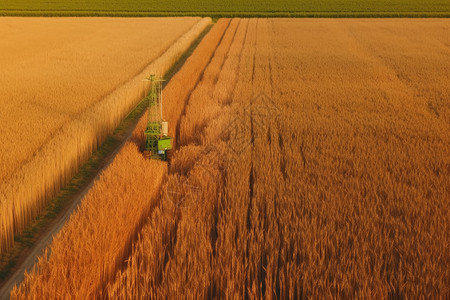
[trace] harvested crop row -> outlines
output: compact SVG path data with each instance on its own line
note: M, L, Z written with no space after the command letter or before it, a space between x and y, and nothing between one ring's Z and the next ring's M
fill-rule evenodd
M224 61L219 58L224 48L219 48L189 100L180 127L180 149L175 155L163 190L165 202L161 203L143 228L128 260L128 265L108 288L111 297L116 299L141 298L173 298L179 296L207 298L386 298L390 297L425 298L447 298L449 291L449 208L450 145L447 120L450 78L446 29L450 24L444 20L241 20ZM435 67L415 69L423 61ZM398 53L407 53L409 63ZM400 31L403 40L394 42Z
M203 40L186 62L181 70L175 74L169 85L164 88L164 119L172 125L169 128L169 136L175 136L174 144L175 148L178 139L177 130L180 122L180 118L184 111L187 99L197 83L195 79L198 74L203 74L203 71L208 64L210 59L213 54L211 50L213 45L217 45L221 40L224 32L229 25L230 19L220 19L213 28L211 34ZM134 133L133 138L136 143L143 145L144 139L143 133L148 121L147 113L139 122Z
M13 299L31 298L44 299L50 298L57 293L63 297L70 297L74 295L78 298L89 299L105 296L105 287L122 263L143 218L149 215L157 201L161 186L161 178L165 176L167 169L164 163L144 159L138 149L139 139L143 129L138 126L134 133L138 143L128 142L118 156L83 200L81 207L54 240L49 248L50 255L45 254L40 259L34 271L26 276L24 283L13 291L11 295ZM203 39L201 43L185 63L180 71L171 80L164 91L164 95L168 100L166 106L169 112L181 112L184 105L183 99L188 95L189 90L182 93L171 85L179 86L179 80L183 81L185 88L193 88L204 70L197 65L206 66L230 21L222 18ZM144 115L141 120L145 125L148 116ZM175 113L170 116L176 119Z
M162 189L162 200L149 219L149 223L144 227L130 257L128 266L123 272L119 272L116 281L107 288L110 298L118 299L133 298L137 299L160 298L171 299L182 293L185 297L211 298L214 293L214 287L210 284L216 275L214 263L211 259L215 248L211 243L216 233L214 229L223 200L223 180L220 168L221 162L217 150L226 148L215 136L217 143L208 151L202 146L186 145L185 127L194 128L198 134L206 128L214 127L208 118L214 113L218 114L218 97L212 94L226 88L229 82L220 77L222 67L228 70L232 60L236 66L240 59L239 47L229 48L244 42L248 20L233 19L228 29L196 88L190 96L185 115L181 121L180 136L181 147L172 160L168 177ZM227 111L224 107L224 119L228 121ZM204 121L202 127L194 122L200 120ZM146 261L142 264L137 261L141 258ZM201 142L192 137L192 141ZM190 123L185 120L196 120ZM232 51L237 48L239 53ZM218 274L224 269L217 270Z
M129 28L122 23L119 29L115 30L116 23L110 20L90 20L80 30L82 34L66 48L58 44L75 21L55 19L47 22L32 19L26 24L44 27L55 26L55 38L43 37L43 46L36 41L35 53L30 52L30 48L16 49L13 43L0 46L11 53L10 63L4 55L0 59L5 66L2 80L2 109L0 113L0 127L6 132L1 135L7 139L0 146L0 166L1 170L0 195L0 253L12 246L15 234L19 233L42 209L46 203L88 158L143 96L149 85L141 81L151 73L164 74L190 45L195 38L211 23L211 18L186 18L179 21L175 19L165 19L151 31L139 27L152 27L152 23L159 24L159 19L128 20ZM168 42L158 41L159 47L152 51L152 45L162 34ZM122 35L121 46L115 45L118 33ZM11 19L14 28L25 21ZM149 36L150 44L142 43L142 35ZM92 26L97 26L95 34L86 34L92 30ZM27 88L23 89L23 81L27 82ZM138 29L139 34L130 34ZM32 30L24 36L34 34ZM131 51L133 55L123 55ZM30 70L23 73L25 67Z

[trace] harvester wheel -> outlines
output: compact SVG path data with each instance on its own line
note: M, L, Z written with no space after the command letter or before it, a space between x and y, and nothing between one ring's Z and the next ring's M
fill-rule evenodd
M173 152L172 149L168 149L167 151L166 149L166 160L170 166L170 164L173 156Z

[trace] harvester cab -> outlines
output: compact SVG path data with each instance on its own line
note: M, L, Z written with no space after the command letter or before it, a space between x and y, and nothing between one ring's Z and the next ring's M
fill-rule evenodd
M164 121L163 117L162 92L162 84L164 80L153 75L151 75L148 79L151 83L150 93L147 97L149 101L149 110L147 127L144 133L146 141L145 146L144 155L145 157L159 160L167 160L170 156L170 152L172 148L172 142L173 138L168 136L168 122Z

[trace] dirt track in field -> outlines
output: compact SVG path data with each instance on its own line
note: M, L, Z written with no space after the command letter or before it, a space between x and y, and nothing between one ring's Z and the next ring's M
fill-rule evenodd
M127 131L125 136L120 144L105 160L101 168L96 174L94 178L89 182L68 201L68 203L72 203L66 207L49 226L48 230L42 233L33 247L25 252L22 259L18 262L12 273L4 284L0 289L0 300L9 299L10 292L15 285L20 284L23 280L25 271L29 272L42 254L45 248L50 245L55 235L61 230L72 214L77 208L81 201L88 192L94 183L100 176L105 169L107 169L127 140L131 137L136 125L136 123L127 130Z

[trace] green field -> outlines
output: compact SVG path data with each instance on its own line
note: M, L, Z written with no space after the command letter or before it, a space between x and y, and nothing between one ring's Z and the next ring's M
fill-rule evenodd
M444 0L339 0L221 0L126 0L58 0L0 0L0 15L49 16L168 16L191 15L219 17L234 17L238 16L247 17L275 16L284 17L417 17L450 17L450 0Z

